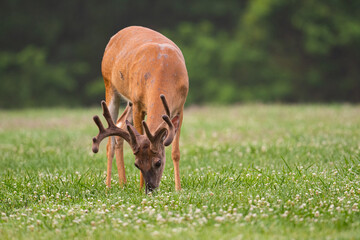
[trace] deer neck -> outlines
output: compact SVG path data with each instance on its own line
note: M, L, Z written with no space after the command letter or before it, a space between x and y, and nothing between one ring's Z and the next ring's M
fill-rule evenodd
M149 105L147 113L147 117L146 121L149 127L149 129L153 134L157 129L158 127L164 124L166 125L162 117L165 113L166 114L163 106L160 99L155 101Z

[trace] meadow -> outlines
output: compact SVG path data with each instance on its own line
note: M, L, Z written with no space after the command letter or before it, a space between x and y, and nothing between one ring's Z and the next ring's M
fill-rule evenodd
M105 142L97 155L91 152L91 140L98 130L92 120L92 115L101 114L101 108L81 109L44 109L0 111L0 239L203 239L360 239L360 216L359 212L360 192L360 105L277 105L247 104L227 107L220 106L192 107L186 109L182 131L180 169L182 190L177 193L174 189L173 169L169 146L167 150L167 163L159 190L149 195L139 190L139 172L134 166L134 158L127 144L125 148L125 164L128 182L125 187L119 187L115 162L113 169L112 188L105 187L106 167Z

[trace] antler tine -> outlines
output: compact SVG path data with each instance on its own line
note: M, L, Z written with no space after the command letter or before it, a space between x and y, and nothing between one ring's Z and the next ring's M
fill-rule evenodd
M100 139L100 133L105 131L105 130L101 122L101 121L97 115L93 117L93 119L96 125L98 126L99 132L98 136L93 138L92 141L93 139L93 145L92 150L95 154L96 153L98 152L99 144L102 139ZM97 141L100 140L99 142Z
M99 117L100 116L95 115L93 118L93 119L95 123L98 127L100 132L106 131L105 130L105 129Z
M162 93L160 96L166 113L166 115L162 115L162 117L165 122L168 126L168 129L162 124L158 127L154 134L155 135L152 135L145 121L141 121L144 128L146 134L151 143L154 144L159 141L160 143L165 133L168 132L166 139L164 140L164 144L165 146L169 146L172 142L174 138L175 134L175 128L173 124L170 119L170 111L165 97ZM134 134L130 132L130 127L128 124L128 128L130 135Z
M109 126L109 127L105 129L100 119L97 115L93 117L94 123L98 126L99 130L99 134L97 136L93 138L93 143L92 152L97 153L101 142L103 139L109 136L119 136L121 137L128 142L130 142L130 137L128 133L120 128L116 127L113 121L112 121L110 113L104 101L101 102L103 109L103 114Z
M175 136L175 128L173 124L170 119L171 118L170 113L170 111L165 97L162 93L160 96L160 97L164 106L166 114L162 116L163 120L167 123L169 129L168 134L164 142L165 147L166 146L169 146L172 142Z
M175 134L175 128L173 124L170 119L170 111L165 97L162 93L160 96L166 113L166 115L162 115L162 117L165 122L168 126L168 129L162 124L158 127L154 134L155 135L151 135L146 123L143 121L143 125L146 133L150 141L153 143L160 140L165 133L168 132L166 139L164 140L164 144L165 146L169 146L172 142L174 138Z
M116 126L115 125L113 121L110 113L105 101L101 101L101 103L103 111L103 115L108 124L109 128L110 127Z
M164 115L162 117L164 121L168 124L169 129L168 134L164 142L165 147L166 146L169 146L172 142L175 136L175 130L174 126L169 117L170 116Z
M130 135L130 142L129 142L132 148L133 148L133 152L136 153L139 151L139 145L137 141L137 135L139 135L137 131L134 126L132 126L130 122L127 119L126 122L127 129Z
M145 121L142 121L143 126L146 134L151 143L150 148L153 148L153 144L160 143L163 136L165 135L168 130L164 127L160 125L156 131L154 135L152 135L148 127L148 126ZM155 150L156 152L156 149Z
M160 97L164 106L166 113L170 118L170 111L165 97L162 93L160 96Z
M148 127L148 126L144 120L143 119L142 124L143 126L146 134L147 136L150 141L150 142L154 142L155 138L154 137L151 133Z

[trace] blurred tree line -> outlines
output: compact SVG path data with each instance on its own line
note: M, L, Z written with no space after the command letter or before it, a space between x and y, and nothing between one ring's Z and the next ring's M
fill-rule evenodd
M111 36L124 27L131 25L142 25L161 32L174 41L182 50L186 60L190 79L190 90L187 104L212 102L221 103L230 103L246 101L280 102L332 102L337 101L360 102L360 0L305 0L301 1L289 0L200 0L196 1L164 0L147 1L143 0L96 1L68 0L59 1L49 0L26 1L12 0L2 0L0 4L0 104L1 108L48 106L73 106L98 104L100 99L104 99L104 89L100 68L101 60L105 47Z

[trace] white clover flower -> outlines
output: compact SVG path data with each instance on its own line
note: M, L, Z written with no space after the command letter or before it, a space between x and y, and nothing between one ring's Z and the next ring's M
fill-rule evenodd
M215 221L220 222L222 222L226 219L224 217L218 216L216 218L215 216Z
M358 203L354 203L352 207L352 211L357 212L359 211L358 207Z
M251 218L251 214L248 214L248 215L244 217L244 219L245 221L250 222Z
M35 229L34 225L29 225L28 228L30 231L34 231L34 227Z
M281 213L281 217L286 218L288 216L289 212L290 211L285 211L282 215Z

